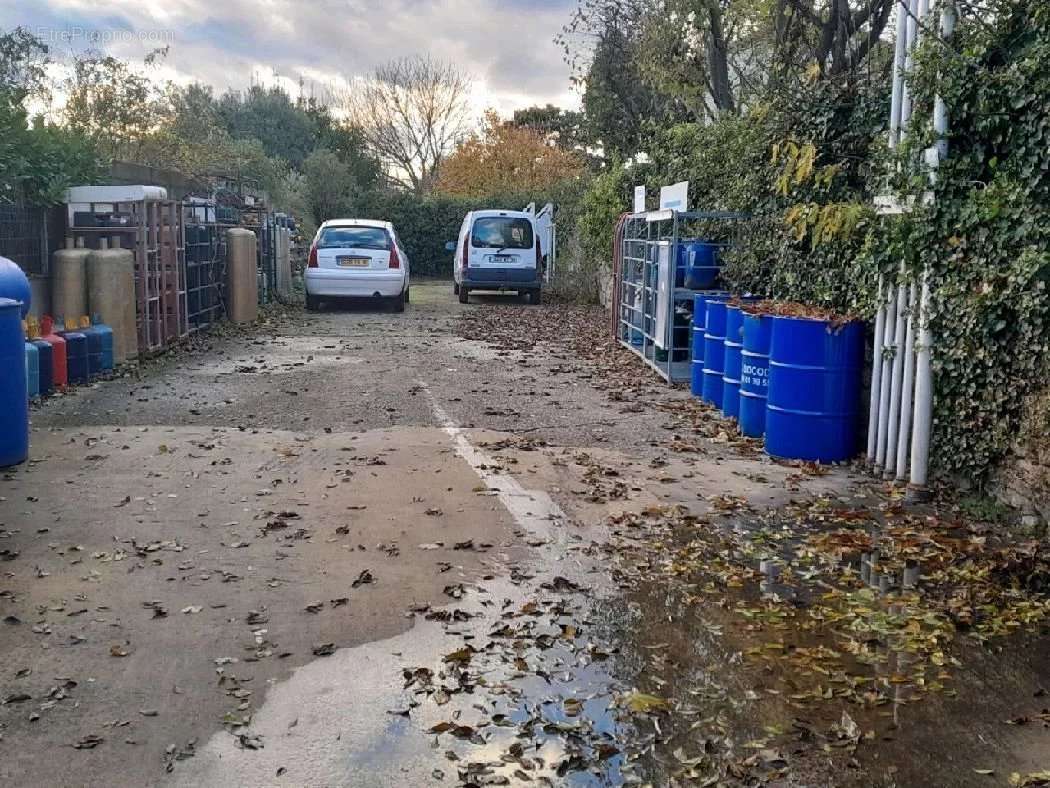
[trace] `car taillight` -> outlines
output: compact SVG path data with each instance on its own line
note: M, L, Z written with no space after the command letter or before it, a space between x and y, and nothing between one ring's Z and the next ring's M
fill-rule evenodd
M318 258L317 247L316 242L311 245L309 254L308 263L308 268L318 268Z
M396 247L392 247L390 252L389 263L389 269L400 269L400 259Z
M461 266L465 271L468 267L469 262L469 234L464 240L463 247L462 262Z

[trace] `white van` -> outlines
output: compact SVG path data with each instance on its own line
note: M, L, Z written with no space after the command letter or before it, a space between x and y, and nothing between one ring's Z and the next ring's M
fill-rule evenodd
M459 297L460 303L467 303L470 291L513 291L522 297L528 295L531 304L540 304L543 272L543 254L533 215L522 211L496 210L483 210L469 212L463 221L455 247L454 272L454 291Z

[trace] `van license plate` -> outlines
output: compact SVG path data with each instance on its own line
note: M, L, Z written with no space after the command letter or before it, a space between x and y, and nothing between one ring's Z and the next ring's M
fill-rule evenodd
M489 259L492 263L503 264L512 263L516 261L515 257L511 255L491 255Z
M367 267L370 263L370 258L364 257L337 257L337 263L339 267Z

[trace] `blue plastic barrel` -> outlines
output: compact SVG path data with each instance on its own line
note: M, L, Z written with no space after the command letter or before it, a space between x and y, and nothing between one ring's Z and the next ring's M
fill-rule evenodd
M31 288L27 277L20 267L8 258L0 257L0 297L20 302L20 319L24 319L28 314L31 303Z
M710 299L707 304L704 350L704 379L702 393L702 400L720 408L722 404L724 364L724 346L726 326L726 302L722 300Z
M765 434L766 402L768 388L769 354L772 319L770 315L744 313L742 363L740 383L739 426L744 435L757 438Z
M39 378L40 374L39 363L39 353L37 349L30 341L24 341L24 360L26 372L26 391L28 399L32 400L39 396L40 391L39 386Z
M720 253L720 245L705 241L691 242L687 248L687 257L684 286L690 289L702 290L714 287L718 279L721 270Z
M849 460L855 454L857 442L863 351L863 325L859 321L834 326L827 321L775 315L772 323L766 421L766 450L771 456L827 463Z
M66 340L67 360L67 371L68 382L71 384L88 382L90 373L88 354L88 338L81 332L65 331L60 335Z
M742 360L743 332L743 313L739 305L727 305L726 312L726 335L724 345L723 380L723 394L722 411L724 416L731 418L739 418L739 397Z
M51 344L41 339L30 340L37 349L39 361L39 390L41 396L46 396L50 394L54 388L53 371L53 350Z
M27 387L25 372L25 345L21 321L22 302L0 297L0 370L4 370L0 377L0 468L20 463L27 459L29 431Z

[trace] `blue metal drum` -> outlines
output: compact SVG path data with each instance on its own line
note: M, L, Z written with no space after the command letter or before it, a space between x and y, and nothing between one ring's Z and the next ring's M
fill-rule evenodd
M24 462L28 456L29 423L25 355L25 344L21 321L22 302L0 297L0 370L4 370L0 377L0 468Z
M24 361L26 373L26 390L27 398L31 400L39 396L40 391L39 386L39 377L40 373L39 362L39 352L35 345L26 340L24 343Z
M702 398L706 402L720 408L722 404L724 363L724 348L726 325L726 304L725 300L709 299L707 305L704 350L704 374L702 390Z
M53 373L53 349L51 344L41 339L35 339L30 342L37 348L39 360L39 391L41 396L46 396L50 394L54 386Z
M742 363L740 383L739 426L744 435L757 438L765 434L766 402L768 388L769 354L772 319L770 315L744 313Z
M766 422L766 451L774 457L831 463L848 460L856 453L860 407L861 373L863 358L863 323L857 322L835 325L823 320L775 315L772 324Z
M739 305L727 305L726 312L726 334L724 344L723 383L723 392L722 411L724 416L732 418L739 418L739 397L742 360L743 334L743 313Z

